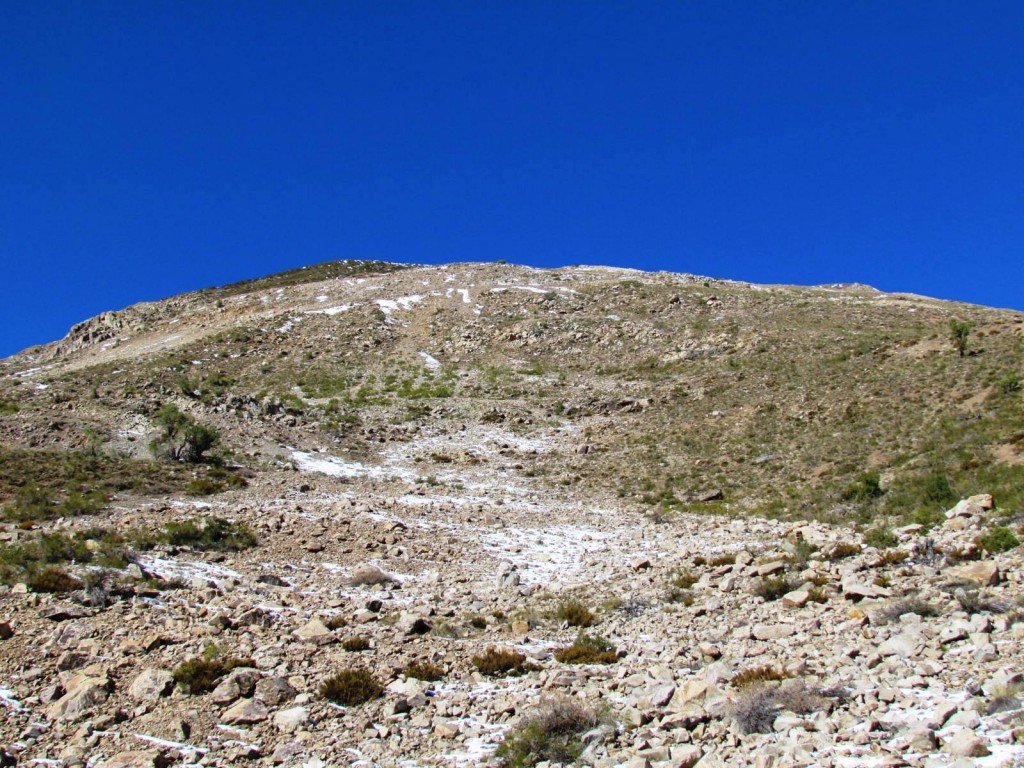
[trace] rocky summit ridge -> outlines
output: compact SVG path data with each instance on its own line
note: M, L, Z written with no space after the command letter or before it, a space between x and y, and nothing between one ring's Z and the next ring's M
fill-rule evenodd
M335 261L109 312L75 326L64 339L0 360L0 757L10 765L437 765L756 766L1017 765L1024 761L1021 568L1024 317L1020 313L882 292L863 285L765 286L688 275L584 266L542 270L506 264L405 265Z

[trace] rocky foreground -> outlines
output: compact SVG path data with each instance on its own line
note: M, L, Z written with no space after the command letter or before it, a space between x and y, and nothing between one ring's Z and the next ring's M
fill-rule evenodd
M188 765L492 765L495 748L516 725L542 707L574 699L596 715L595 726L579 735L582 764L599 766L867 766L1018 765L1024 758L1018 690L1022 677L1021 549L994 556L971 549L996 514L991 497L973 497L949 511L945 524L925 534L914 525L897 531L894 546L865 547L860 534L826 525L682 515L666 521L566 497L493 497L394 482L388 495L366 480L282 471L209 507L179 503L109 512L104 523L125 528L206 513L248 523L259 537L258 547L227 555L166 546L142 555L128 570L153 586L126 594L32 594L21 584L0 592L0 742L4 765L123 766ZM324 681L347 667L369 670L384 690L364 704L340 706L321 695ZM617 652L601 664L571 664L553 656L584 631L604 639ZM237 659L206 693L194 693L176 672L186 660ZM492 648L525 654L520 676L487 676L472 662ZM425 681L403 674L413 662L436 667L440 680ZM1 535L10 543L26 533L10 525ZM91 521L77 520L57 528L85 528Z

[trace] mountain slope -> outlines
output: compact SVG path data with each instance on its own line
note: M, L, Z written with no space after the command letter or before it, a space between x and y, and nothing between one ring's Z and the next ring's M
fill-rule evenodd
M944 476L956 492L982 484L1008 494L1017 480L1024 423L1017 379L1022 369L1022 316L1018 313L885 293L861 286L761 286L681 275L583 267L548 270L478 264L410 268L357 262L318 266L225 289L212 289L102 315L78 326L63 340L5 360L2 399L18 410L1 421L6 442L27 447L84 445L88 438L118 453L147 454L137 432L150 432L157 405L169 401L218 429L242 466L287 454L281 446L358 458L373 465L386 442L499 422L526 439L550 431L559 435L559 449L523 458L517 472L538 482L674 507L701 507L695 500L720 490L724 501L711 505L806 517L845 515L856 500L864 518L883 512L910 513L924 501L920 485ZM968 355L960 358L948 338L951 317L975 322ZM855 492L865 472L878 471L892 492L876 499ZM448 462L426 458L419 473L459 479Z

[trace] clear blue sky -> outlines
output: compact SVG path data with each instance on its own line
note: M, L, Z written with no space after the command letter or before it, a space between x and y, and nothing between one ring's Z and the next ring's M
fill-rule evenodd
M334 258L366 258L427 263L500 259L537 266L594 263L676 270L762 282L865 282L877 286L1024 310L1024 2L863 1L625 2L522 0L503 2L43 2L10 0L0 10L0 248L4 290L0 308L0 355L62 336L71 324L103 310Z

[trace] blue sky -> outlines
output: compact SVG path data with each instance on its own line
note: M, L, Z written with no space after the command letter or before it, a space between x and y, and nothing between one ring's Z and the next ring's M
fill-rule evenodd
M761 282L814 283L848 281L1024 310L1024 46L1024 4L1017 2L837 2L583 2L101 2L7 2L0 18L0 257L4 276L0 318L0 355L61 337L76 320L137 302L340 257L433 263L503 259L538 266L591 263L675 270Z

